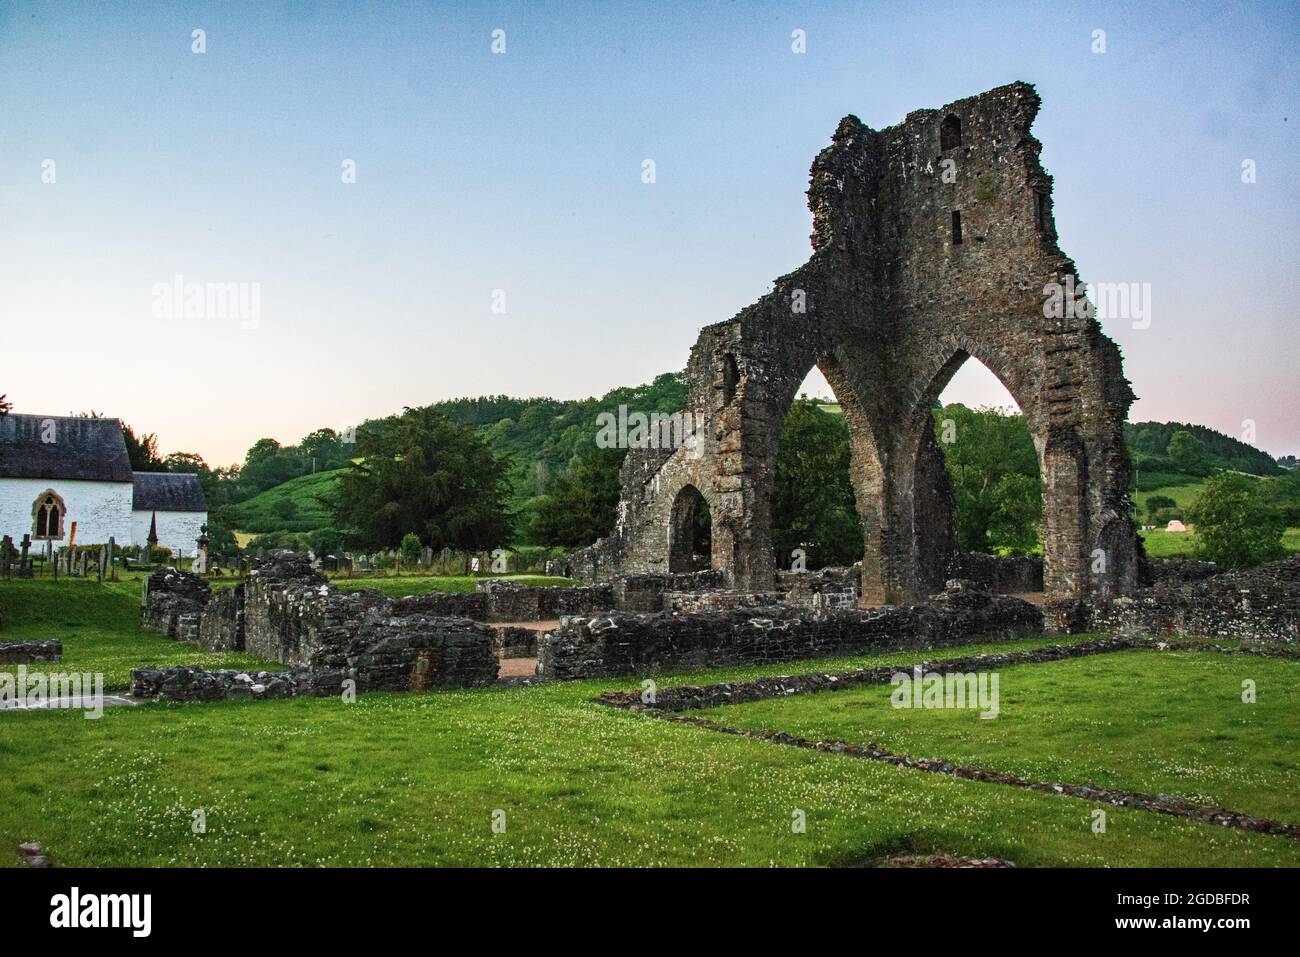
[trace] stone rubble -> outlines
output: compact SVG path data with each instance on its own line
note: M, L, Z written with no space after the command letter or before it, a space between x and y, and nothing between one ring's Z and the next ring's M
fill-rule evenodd
M60 661L62 657L62 642L56 639L44 640L0 640L0 664L27 664L48 661Z

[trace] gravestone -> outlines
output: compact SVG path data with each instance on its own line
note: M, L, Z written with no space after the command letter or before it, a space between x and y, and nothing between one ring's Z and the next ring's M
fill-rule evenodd
M27 578L31 578L33 574L31 562L29 555L31 541L30 534L24 534L21 545L21 552L18 573L19 577Z
M208 526L205 522L200 529L200 534L196 541L198 549L191 570L196 574L206 574L208 567L208 549L209 543Z

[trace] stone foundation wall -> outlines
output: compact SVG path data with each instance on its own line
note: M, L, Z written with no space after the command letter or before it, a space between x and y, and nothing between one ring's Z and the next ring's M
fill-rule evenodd
M198 643L205 651L215 652L245 651L244 613L245 601L245 585L242 583L216 593L205 608L199 625Z
M196 666L175 666L166 668L132 669L130 693L133 697L180 702L200 702L230 699L271 699L293 697L299 693L299 675L294 672L242 672L231 670L206 671Z
M141 628L174 639L178 638L178 627L185 637L181 640L197 640L198 617L187 617L181 626L181 616L197 616L206 607L212 596L209 584L202 577L170 568L162 568L153 572L145 581L141 606Z
M991 592L1005 594L1020 594L1044 591L1044 562L1042 556L1001 557L977 552L963 552L953 558L953 577L971 581L978 587Z
M1183 568L1152 587L1087 609L1087 625L1095 631L1132 631L1146 634L1229 639L1295 645L1300 639L1300 555L1253 569L1188 580L1186 576L1199 574L1205 570Z
M699 592L684 591L686 592L669 591L662 594L661 610L670 612L691 614L732 609L748 609L777 607L785 603L785 596L776 592L759 592L745 593L729 591Z
M432 592L408 598L415 604L410 606L430 615L468 618L489 623L557 620L566 615L595 613L615 607L612 586L576 587L561 586L549 587L530 586L506 580L490 579L477 583L475 592Z
M491 629L480 621L440 614L443 595L391 598L375 591L341 592L325 583L301 557L279 557L252 570L244 585L243 633L245 651L306 669L332 688L348 677L356 681L356 690L423 690L436 687L473 687L495 682L498 666Z
M24 640L0 641L0 664L26 664L44 661L59 661L62 657L62 648L61 641L54 639L48 640Z
M723 573L715 570L668 575L650 574L628 575L615 580L612 584L613 603L600 610L607 610L612 607L624 612L639 613L654 613L665 609L665 596L670 593L694 593L710 591L719 591L726 587L726 579Z
M530 658L537 656L540 637L542 633L535 629L511 626L500 626L494 629L494 648L501 659Z
M857 565L852 567L827 567L814 572L777 572L777 589L783 593L783 601L794 606L812 610L849 609L857 607L860 593L861 567Z
M1145 584L1152 585L1157 583L1174 582L1189 583L1203 580L1224 571L1215 563L1184 558L1147 558L1144 579Z
M1030 637L1042 634L1042 617L1037 608L1018 599L974 591L967 584L957 582L927 605L895 606L817 614L785 606L757 609L742 608L691 613L630 614L621 612L596 617L568 619L542 639L538 672L547 679L571 679L658 673L874 652L894 648L922 647Z

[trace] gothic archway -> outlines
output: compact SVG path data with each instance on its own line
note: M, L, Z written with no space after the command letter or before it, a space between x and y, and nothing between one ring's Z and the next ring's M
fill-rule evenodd
M702 494L694 485L685 484L678 493L672 507L669 523L668 569L670 574L687 573L702 570L711 566L711 515L708 503Z

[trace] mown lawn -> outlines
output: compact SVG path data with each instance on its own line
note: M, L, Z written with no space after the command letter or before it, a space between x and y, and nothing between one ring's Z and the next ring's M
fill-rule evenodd
M742 739L612 710L590 701L597 691L627 682L584 683L420 695L364 695L352 706L326 699L109 709L98 722L67 712L0 715L0 776L10 797L0 804L0 846L36 839L65 865L815 865L859 863L890 853L939 851L1007 857L1023 865L1300 865L1300 844L1285 839L1240 833L1134 810L1110 809L1106 834L1091 833L1089 802L1020 791ZM207 833L190 832L195 809L204 810ZM807 833L792 833L794 811L806 813ZM493 812L504 811L505 833L493 833Z
M636 678L425 694L368 694L349 705L335 698L109 708L98 721L67 711L0 713L0 848L39 840L59 865L816 865L861 863L890 853L938 851L1009 858L1023 865L1300 865L1300 842L1232 831L1134 810L1110 809L1106 834L1092 833L1089 802L987 785L729 736L607 708L592 701L601 690L637 687ZM134 629L137 592L114 587L100 592L100 600L69 603L60 626L153 659L177 645ZM917 653L894 654L659 677L660 684L744 679L755 675L913 661ZM33 627L30 604L14 601L8 584L0 583L0 599L11 619L2 636ZM1037 641L928 652L927 657L1034 646ZM207 833L192 833L193 811L203 810ZM791 830L794 811L806 813L806 833ZM505 833L492 830L495 811L504 812ZM17 865L18 858L0 850L0 863Z
M921 709L892 707L890 685L727 706L698 713L730 726L778 730L818 740L870 741L896 752L996 769L1040 781L1082 783L1179 796L1292 823L1300 821L1300 662L1200 652L1131 651L1041 664L1015 666L999 670L1000 714L985 720L974 709ZM1243 679L1255 681L1256 703L1241 701Z

